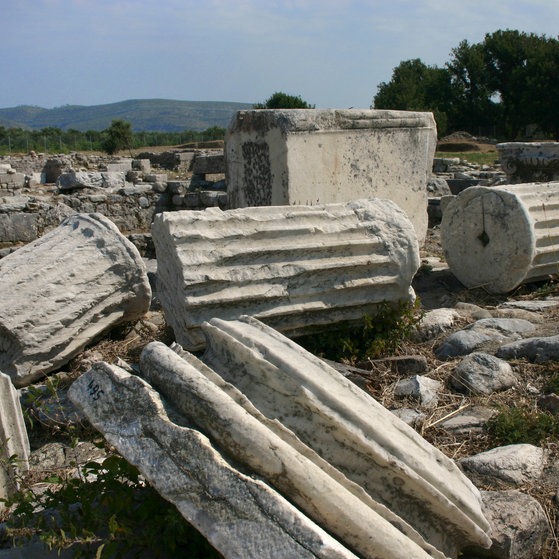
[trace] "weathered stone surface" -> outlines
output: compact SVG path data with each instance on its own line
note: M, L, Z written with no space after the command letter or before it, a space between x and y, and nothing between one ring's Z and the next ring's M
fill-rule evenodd
M156 216L152 228L158 263L159 294L168 323L173 328L177 341L189 350L201 348L206 342L199 325L213 316L233 320L244 314L254 316L289 336L312 332L339 321L355 321L367 314L374 316L381 302L409 301L414 295L409 285L419 265L418 247L413 227L402 211L389 200L363 200L350 203L320 206L260 207L222 211L216 208L200 211L167 212Z
M398 524L406 522L417 530L428 542L451 555L464 541L472 538L484 541L484 521L480 511L477 491L468 480L460 475L454 463L430 445L412 429L396 419L394 415L318 359L274 330L251 318L246 317L239 321L213 320L203 326L209 345L202 359L227 381L234 385L270 420L281 418L282 423L323 459L342 472L345 477L364 489L373 499L401 518Z
M559 237L555 225L559 215L559 182L510 185L490 188L482 187L472 187L463 192L446 206L441 224L441 240L446 259L452 272L467 288L482 287L490 292L499 293L509 292L522 283L545 278L557 272L559 265Z
M424 341L435 338L441 334L451 329L459 318L460 314L455 309L447 308L438 308L425 313L417 327L414 337L420 341Z
M107 172L115 172L122 173L120 172L126 173L132 169L132 165L133 159L129 158L123 158L116 162L107 163L106 168Z
M29 470L29 462L30 446L18 394L9 376L0 371L0 499L8 497L17 489L16 476ZM10 460L13 456L17 457L15 463ZM5 507L0 501L0 512Z
M464 555L464 559L479 559L483 558L498 559L533 559L541 556L546 541L550 534L549 522L546 513L538 501L529 495L515 490L507 491L483 491L482 496L484 507L484 511L490 521L491 527L492 546L488 549L475 548L467 550Z
M507 175L511 182L515 182L552 181L559 180L559 143L555 142L507 142L496 145L502 169Z
M539 300L528 300L510 301L506 301L498 306L499 309L504 308L512 308L524 310L533 312L544 311L550 309L556 308L559 304L559 300L555 298L549 298L551 299Z
M7 242L29 242L35 240L38 234L38 215L33 213L15 212L8 213L0 213L0 241Z
M0 300L0 369L10 376L16 386L25 385L64 364L94 339L118 323L138 319L149 309L151 291L144 264L136 248L122 235L110 220L99 214L82 214L69 217L58 228L0 260L3 296Z
M506 359L514 359L525 358L536 363L543 363L549 361L554 361L559 360L559 335L554 336L529 338L512 342L501 346L497 352L497 356Z
M398 546L411 557L428 558L427 554L407 540L396 528L385 522L386 533L369 530L374 525L375 515L362 504L359 511L364 517L349 518L348 502L353 500L358 508L361 502L269 430L199 372L162 344L147 352L160 351L163 359L162 368L170 370L168 399L177 386L181 387L171 402L179 409L171 410L156 391L141 379L114 366L98 363L71 386L70 396L94 424L128 461L136 465L159 492L175 504L180 512L227 558L257 557L262 558L356 558L353 554L329 536L267 484L248 473L241 473L230 454L242 457L242 449L250 455L249 465L271 474L278 485L293 483L295 487L301 486L308 508L318 509L326 504L333 507L328 513L332 522L345 523L344 532L368 540L362 557L398 558ZM193 423L204 424L206 434L189 427ZM221 455L215 444L230 451L226 457ZM313 480L311 469L318 471L321 480Z
M527 483L537 481L542 475L545 462L544 449L528 444L516 444L495 448L469 457L463 458L458 462L467 472L478 480L483 479L486 483L499 480L514 484L518 486Z
M448 419L440 423L441 427L456 434L467 433L477 433L481 432L489 420L498 413L494 408L489 408L481 406L471 406L461 412L454 415Z
M225 173L224 153L210 153L208 154L198 154L194 160L193 166L192 170L193 174L220 174Z
M488 395L494 392L505 390L516 385L518 380L511 367L508 363L494 356L480 352L470 354L461 361L452 373L450 377L450 383L453 388L459 392L469 394L483 394Z
M72 172L64 173L59 176L57 180L57 185L61 191L85 188L108 189L116 189L126 187L125 172L94 172L74 171Z
M343 202L361 198L390 198L407 213L415 228L420 244L424 240L428 224L426 183L431 173L436 140L436 126L431 113L373 110L294 109L238 111L226 133L225 151L230 208L268 205L308 205Z
M436 407L438 400L438 392L442 391L443 385L439 381L420 375L416 375L399 381L394 385L394 395L397 397L407 397L418 401L421 406L427 408Z
M479 351L486 346L490 344L505 344L513 340L516 340L527 334L534 332L536 327L528 321L522 319L500 318L483 318L469 325L464 329L453 333L443 340L439 346L434 350L439 359L446 359L468 354L474 351Z
M487 333L473 330L460 330L450 335L441 342L435 349L435 353L438 358L444 360L469 354L492 342L495 338ZM499 339L503 339L499 335Z

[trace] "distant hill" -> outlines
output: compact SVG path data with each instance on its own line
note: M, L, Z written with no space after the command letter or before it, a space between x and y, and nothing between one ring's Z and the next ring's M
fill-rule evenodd
M252 108L251 103L185 101L160 99L143 99L141 100L130 100L108 104L90 106L68 105L51 109L24 105L11 108L0 108L0 126L8 128L39 129L50 127L56 127L63 130L74 129L84 132L88 130L103 130L109 127L113 119L122 119L131 123L134 131L180 132L185 130L202 131L214 126L227 127L235 111Z

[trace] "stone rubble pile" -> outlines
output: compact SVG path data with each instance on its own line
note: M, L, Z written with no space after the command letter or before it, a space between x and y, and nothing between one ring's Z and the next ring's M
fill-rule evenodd
M191 469L182 474L177 471L177 458L170 448L182 446L177 428L156 409L163 407L157 392L184 417L185 423L194 424L226 458L245 465L362 557L393 559L403 557L453 557L465 545L490 546L489 526L482 513L479 493L453 462L431 446L414 431L323 362L261 322L247 317L238 321L212 320L202 326L210 347L200 361L191 354L176 355L166 346L155 342L145 347L140 362L140 373L150 385L142 384L134 375L100 363L72 385L69 397L123 454L143 470L145 464L157 464L157 468L149 467L148 479L174 501L225 556L252 556L263 535L256 527L246 530L247 517L230 506L211 517L213 506L198 504L196 514L188 513L199 500L184 479L191 479ZM214 470L216 458L194 448L189 453L209 462L197 464L194 471ZM230 483L223 481L218 487L214 478L205 493L232 494ZM115 425L113 409L125 409L126 424ZM276 545L258 551L258 557L277 557ZM243 524L240 535L232 524L231 515ZM190 430L184 434L191 447L194 435ZM99 387L92 396L91 385ZM171 460L173 468L162 467ZM316 550L311 556L324 556ZM241 476L235 474L235 485ZM312 540L312 532L305 539Z
M506 214L527 216L526 235L538 239L520 275L532 279L538 253L551 267L559 257L554 250L552 184L502 186L505 174L447 158L434 160L435 177L428 181L433 144L432 116L369 111L262 112L240 116L229 131L230 151L209 154L175 153L111 160L61 156L44 160L28 174L11 161L0 161L0 270L4 295L0 299L0 461L0 498L15 491L14 473L27 471L45 449L30 453L19 402L46 421L77 423L85 417L226 557L383 557L524 559L538 557L551 533L545 510L525 489L534 483L559 488L559 464L552 463L549 450L529 445L508 445L454 461L438 451L413 429L436 427L474 438L496 413L492 406L464 404L432 423L429 415L443 397L466 400L483 394L482 403L503 390L528 390L515 361L542 363L559 359L559 335L538 335L542 317L559 306L559 300L513 301L487 309L464 303L450 306L438 295L414 334L448 370L447 383L434 379L427 361L394 359L400 378L390 388L396 408L389 411L347 379L372 379L373 361L354 367L323 362L280 333L295 335L315 320L312 314L320 307L319 326L347 319L347 301L364 314L366 299L410 300L421 283L418 252L429 222L442 218L443 240L466 233L486 247L495 241L494 229L476 229L486 204L478 194L464 208L477 210L451 228L451 214L474 191L512 197ZM157 332L157 322L171 324L178 341L190 351L206 348L201 357L157 342L145 346L139 364L108 364L93 347L87 369L69 389L56 393L56 420L50 412L48 390L33 386L43 396L26 399L26 386L57 370L117 323L138 321ZM371 169L350 162L373 160L381 177L392 176L387 161L394 134L402 157L419 141L426 148L405 184L364 184L368 195L391 186L390 200L361 200L344 180L371 175ZM282 205L304 199L305 168L294 147L307 159L307 178L339 173L343 201L314 200L306 206L270 205L283 194ZM153 297L146 265L127 235L141 245L153 221L158 283ZM69 449L53 444L56 464L72 469ZM536 405L557 414L557 395L541 393ZM274 154L289 146L292 159L279 161ZM229 198L222 175L226 168L233 179ZM498 272L509 280L512 254ZM268 207L225 208L263 200ZM169 177L176 169L189 170L187 179ZM442 273L458 272L463 256ZM479 266L480 254L468 266L488 269L494 262ZM283 173L287 194L273 181ZM95 460L100 451L78 446ZM371 137L378 149L374 158L369 150ZM505 223L497 210L486 214ZM21 462L6 466L13 453ZM452 198L469 183L476 186ZM334 194L330 182L323 195ZM396 204L407 206L408 218Z
M1 163L0 172L0 257L8 254L17 247L34 240L56 227L68 216L75 213L100 213L111 219L123 234L129 236L143 254L150 251L140 233L148 233L155 214L166 211L212 207L227 207L227 195L225 191L223 152L206 151L202 152L185 152L190 158L171 170L176 174L184 174L184 178L174 178L152 166L147 153L141 158L104 158L97 156L62 156L54 158L0 158L0 161L9 159L10 163ZM26 168L25 172L18 172L12 165L17 163L18 168ZM43 171L33 172L39 166Z

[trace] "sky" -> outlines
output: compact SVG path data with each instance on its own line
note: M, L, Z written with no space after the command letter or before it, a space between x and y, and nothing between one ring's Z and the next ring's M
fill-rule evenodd
M442 67L451 59L451 51L464 39L472 44L482 42L486 33L509 29L557 38L559 31L559 0L0 0L2 52L0 59L0 109L24 104L50 108L65 105L96 105L132 99L158 98L195 101L263 102L277 91L299 96L319 108L370 108L379 83L390 81L394 68L404 60L419 58L427 65Z

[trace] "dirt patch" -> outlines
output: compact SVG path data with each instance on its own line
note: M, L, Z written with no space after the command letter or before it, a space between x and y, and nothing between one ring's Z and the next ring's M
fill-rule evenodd
M466 132L461 132L459 131L440 139L437 143L437 151L444 152L469 152L492 153L497 153L496 142L486 137L476 137Z

